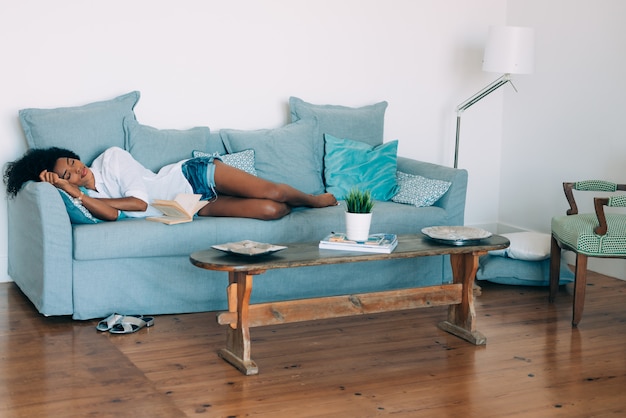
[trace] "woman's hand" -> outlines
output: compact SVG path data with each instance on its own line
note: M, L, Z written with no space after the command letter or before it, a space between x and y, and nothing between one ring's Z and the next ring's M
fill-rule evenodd
M65 191L73 197L76 198L82 195L82 193L78 187L59 177L57 173L47 170L43 170L39 176L40 181L44 182L48 182L57 188Z

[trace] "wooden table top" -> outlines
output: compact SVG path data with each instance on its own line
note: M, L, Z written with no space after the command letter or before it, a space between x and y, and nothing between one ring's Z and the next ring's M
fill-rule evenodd
M398 244L395 250L390 254L380 253L372 253L319 249L319 242L281 244L287 246L285 250L262 256L245 256L226 253L212 248L192 253L190 257L191 263L198 267L210 270L240 272L266 271L272 269L321 265L417 257L439 255L472 253L476 251L489 251L503 249L509 247L509 240L503 236L494 235L479 242L461 246L438 243L422 234L398 235Z

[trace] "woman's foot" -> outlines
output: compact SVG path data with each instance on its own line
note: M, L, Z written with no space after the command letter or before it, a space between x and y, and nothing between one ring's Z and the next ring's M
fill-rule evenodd
M338 205L338 202L334 195L330 193L324 193L322 194L313 196L313 203L311 207L319 208Z

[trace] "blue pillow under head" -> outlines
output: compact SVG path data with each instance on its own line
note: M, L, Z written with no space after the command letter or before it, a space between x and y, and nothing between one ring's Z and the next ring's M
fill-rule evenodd
M355 187L361 190L369 190L374 200L388 201L397 193L398 185L396 180L397 162L397 151L398 141L396 140L376 146L372 146L362 142L349 139L340 139L326 133L325 138L325 146L324 171L326 191L334 194L337 199L343 199L348 192Z
M59 189L58 190L61 196L62 197L72 224L93 224L103 222L103 221L93 216L82 204L80 200L72 198L68 193L63 190ZM85 189L81 188L82 192L86 193Z

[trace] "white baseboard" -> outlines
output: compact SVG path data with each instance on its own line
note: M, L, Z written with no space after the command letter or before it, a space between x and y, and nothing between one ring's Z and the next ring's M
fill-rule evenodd
M6 256L4 257L0 257L0 283L8 282L12 282L13 281L9 275L8 274L8 257Z

